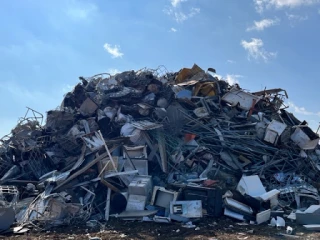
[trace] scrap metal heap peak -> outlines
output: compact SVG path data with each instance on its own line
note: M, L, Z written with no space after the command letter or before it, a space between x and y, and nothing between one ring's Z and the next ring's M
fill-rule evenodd
M21 233L34 229L43 230L60 225L87 223L88 227L115 217L125 220L137 220L161 222L180 222L184 225L193 226L192 221L205 217L217 218L223 215L240 220L261 224L271 220L276 226L280 220L271 217L287 214L310 229L320 223L319 212L320 152L318 135L308 126L307 122L298 120L294 115L286 110L285 102L289 94L283 89L267 89L257 92L247 92L237 84L231 85L215 76L215 69L210 68L206 71L195 64L192 68L184 68L177 72L169 72L163 67L124 72L114 75L103 73L88 78L82 77L72 91L66 94L59 108L48 111L45 120L42 114L30 108L10 133L1 139L0 150L0 201L1 205L0 230Z

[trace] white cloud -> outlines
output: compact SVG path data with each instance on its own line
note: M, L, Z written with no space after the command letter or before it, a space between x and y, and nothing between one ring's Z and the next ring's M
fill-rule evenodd
M104 48L112 57L113 58L122 58L123 54L124 55L120 50L120 46L118 45L114 45L114 47L111 46L113 45L106 43L104 44Z
M187 1L185 0L171 0L171 6L168 6L162 11L166 14L172 17L176 22L181 23L185 21L190 18L191 18L200 13L200 8L192 7L187 11L183 8L182 3Z
M303 16L300 15L290 14L286 12L286 15L288 19L291 23L291 25L292 27L295 23L308 20L308 16L307 15Z
M277 25L280 23L280 20L277 18L273 19L263 19L260 21L254 21L254 22L253 26L247 28L246 31L250 31L254 30L259 31L265 30L264 29L272 26Z
M309 111L308 111L303 107L299 107L292 102L289 101L288 104L289 108L293 110L294 113L296 113L304 115L313 115L313 113Z
M243 78L243 77L242 75L228 74L227 74L225 78L225 79L230 85L239 84L239 79L237 78Z
M213 76L219 78L217 79L222 79L223 77L222 76L218 74L214 74Z
M315 132L317 131L319 124L319 119L318 121L314 120L319 117L320 117L320 112L315 112L309 111L304 107L300 107L296 105L293 102L289 101L285 104L290 107L288 109L288 110L297 115L298 119L300 118L304 118L308 123L309 127Z
M242 48L243 47L248 53L248 59L254 59L256 60L263 59L266 63L269 59L274 58L278 55L277 54L276 52L270 52L266 51L263 47L264 44L262 40L261 39L253 38L248 42L244 40L241 41Z
M287 7L288 8L294 8L302 6L306 6L315 4L320 3L320 0L253 0L257 11L260 13L267 9L274 8L278 9Z
M228 63L232 64L237 63L233 60L227 60Z
M293 112L297 114L306 115L311 116L309 115L319 116L320 118L320 112L312 112L305 109L307 108L303 107L300 107L294 104L294 103L290 101L286 104L289 106L289 109L292 109Z
M177 23L182 23L184 21L188 19L187 15L186 15L182 12L174 12L174 15L173 13L175 21L179 22Z
M222 79L229 83L230 85L239 84L239 78L243 78L243 76L242 75L232 74L228 74L224 77L218 74L214 74L214 77L217 77L218 79Z
M177 7L180 3L181 5L181 2L185 2L188 0L171 0L171 4L173 7Z
M170 30L172 32L177 32L177 29L176 29L172 27Z
M121 72L121 71L115 68L111 68L107 70L108 73L112 75L112 76L117 74Z

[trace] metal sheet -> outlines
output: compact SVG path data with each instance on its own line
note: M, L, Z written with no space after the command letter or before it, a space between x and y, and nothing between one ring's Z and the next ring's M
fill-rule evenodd
M170 207L170 202L172 201L176 201L178 196L178 192L175 192L167 190L165 188L157 186L154 187L152 198L150 204L152 205L168 208Z
M161 161L161 168L164 173L167 173L168 171L167 155L166 148L166 142L165 140L163 131L158 130L157 132L158 138L158 144L159 150Z
M286 128L287 126L286 124L279 122L275 120L273 120L268 126L266 130L265 137L264 136L264 141L269 142L273 144L276 144L280 135L281 135Z
M319 143L320 138L315 136L315 132L314 134L313 136L309 136L304 132L308 130L309 132L312 131L310 128L306 127L297 127L294 132L291 136L291 140L295 142L301 149L308 150L314 149ZM312 139L309 138L312 137ZM302 129L305 128L307 129ZM312 134L308 134L310 135Z
M244 110L250 110L253 105L254 101L255 101L256 104L260 99L260 97L253 95L249 93L244 92L243 90L239 90L235 88L232 89L222 97L222 100L232 105L233 106L237 106L235 105L239 104L239 107Z
M239 182L237 189L241 194L246 194L253 197L258 197L266 193L266 191L258 175L253 175L251 176L243 176Z
M123 145L123 149L124 147L125 151L123 151L123 157L126 158L126 152L129 156L129 158L147 158L147 151L146 146L132 146L134 147Z
M224 202L227 207L240 213L251 214L253 214L253 211L251 207L246 205L231 198L225 198Z
M151 176L135 176L133 180L131 182L128 187L129 194L146 196L150 196L152 191L152 181Z
M170 204L170 214L173 214L182 216L188 218L200 218L203 216L202 211L202 201L200 200L197 200L193 201L171 201Z
M15 213L13 209L13 207L9 206L11 207L0 207L0 230L5 230L9 229L12 224L14 223L15 217Z
M271 211L269 208L268 210L261 212L257 214L256 219L257 224L259 224L269 221L271 215Z
M306 224L304 225L311 224L320 224L320 205L313 205L303 212L296 212L296 222L299 224Z
M129 195L127 202L126 211L140 211L145 209L146 201L147 197L146 196L136 195Z
M134 166L138 172L139 175L148 175L148 160L143 160L133 159L132 162Z
M320 231L320 225L318 224L311 224L309 225L303 225L304 228L311 231Z
M151 130L155 129L160 128L164 125L156 123L155 123L145 120L143 121L132 122L131 125L140 130Z
M118 218L127 218L142 217L147 216L154 215L159 211L155 210L155 211L144 210L142 211L127 211L120 213L122 214L117 215Z
M83 105L81 105L79 110L81 114L85 116L89 116L93 114L98 108L98 106L89 98L88 98L81 104Z
M227 208L225 208L224 213L225 216L228 216L238 220L245 220L243 215L242 215L238 213L234 212Z

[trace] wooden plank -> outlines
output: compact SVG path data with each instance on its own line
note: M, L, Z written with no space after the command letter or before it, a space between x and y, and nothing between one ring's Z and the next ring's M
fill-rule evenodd
M137 174L138 172L138 170L130 170L132 171L120 172L114 172L108 173L104 175L104 178L108 178L117 176L126 175Z
M85 166L84 167L73 174L67 179L63 182L61 183L52 190L57 190L59 188L72 180L80 175L86 171L94 165L100 161L105 158L112 152L116 149L118 148L118 146L114 146L114 147L110 149L110 151L99 156L97 156L97 158L92 161Z
M108 154L106 153L104 153L97 158L90 162L85 166L84 167L73 174L67 179L54 188L53 190L57 190L58 189L62 186L69 182L80 175L86 171L94 165L100 161L108 156Z
M111 190L109 187L108 189L106 203L105 216L105 220L108 221L109 219L110 206Z
M116 167L113 159L108 147L107 148L107 144L105 142L100 130L99 129L98 133L100 137L104 144L104 146L107 152L112 164L115 171L118 171Z

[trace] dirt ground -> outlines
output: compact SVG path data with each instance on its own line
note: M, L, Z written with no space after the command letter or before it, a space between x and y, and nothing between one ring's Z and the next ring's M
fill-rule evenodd
M105 227L105 231L100 231L100 227L93 229L89 228L85 225L81 226L75 226L61 227L45 232L40 233L34 232L22 235L8 235L0 236L0 239L33 240L88 240L90 236L94 240L101 238L102 240L117 239L157 240L173 239L226 240L231 240L236 239L243 240L282 239L306 239L310 240L315 239L320 239L320 233L312 232L308 232L302 229L302 227L288 223L286 224L294 228L295 235L287 237L281 236L280 233L285 233L285 229L278 229L271 227L266 224L258 226L250 225L238 225L239 223L227 218L211 219L213 218L206 218L200 222L195 224L197 228L188 229L183 227L178 223L164 224L166 223L140 222L132 222L115 219L111 219ZM99 237L95 239L92 237Z

